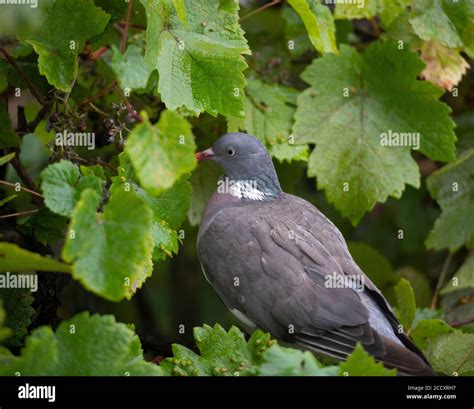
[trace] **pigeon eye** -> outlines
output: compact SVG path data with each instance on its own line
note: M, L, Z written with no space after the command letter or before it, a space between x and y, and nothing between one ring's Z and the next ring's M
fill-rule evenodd
M234 156L235 154L235 148L231 147L228 147L227 150L227 154L230 156Z

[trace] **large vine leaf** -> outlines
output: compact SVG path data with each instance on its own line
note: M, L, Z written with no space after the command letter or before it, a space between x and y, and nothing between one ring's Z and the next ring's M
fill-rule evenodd
M143 50L136 45L132 44L127 47L127 49L123 55L118 48L114 46L112 47L113 51L113 57L110 64L116 75L120 85L124 89L132 90L139 89L143 89L146 87L151 71L144 61Z
M295 349L282 347L278 345L274 345L265 351L262 357L263 361L258 370L258 374L262 376L335 376L339 374L339 370L338 366L323 366L314 356L311 352L305 351L305 352Z
M79 2L67 0L52 0L46 3L45 20L32 32L26 33L21 37L23 41L30 44L39 56L38 61L40 73L46 76L49 83L59 90L66 92L71 91L78 69L78 55L84 46L86 40L103 31L111 15L106 13L100 8L95 6L93 0L83 0Z
M242 55L250 53L238 21L239 2L231 1L208 0L197 5L191 0L183 1L186 12L186 26L181 20L171 0L158 1L150 0L140 0L146 10L148 25L146 36L147 47L145 57L146 63L153 69L158 69L159 75L158 89L167 107L173 109L182 106L197 114L206 111L214 115L220 114L239 116L243 116L243 89L245 85L245 79L242 72L247 66Z
M427 343L428 340L439 336L444 334L448 334L454 332L454 329L447 324L441 319L420 319L410 332L410 336L417 346L422 350L426 349Z
M428 177L427 182L427 186L431 194L437 201L443 211L441 215L436 221L426 241L427 247L439 250L446 248L453 252L463 246L472 247L474 244L474 219L472 216L474 213L474 148L464 154L458 161L448 164Z
M102 196L103 182L99 177L90 175L88 176L82 176L78 166L67 160L61 160L60 162L49 165L41 174L42 181L41 188L43 192L46 206L54 213L64 216L70 216L83 190L90 188L94 190L98 195Z
M66 272L71 272L71 266L61 262L23 249L14 244L5 242L0 242L0 272L11 272L38 271Z
M193 333L200 355L181 345L177 344L173 344L173 358L168 358L161 363L161 366L165 372L170 375L238 375L244 371L251 371L253 356L251 351L248 347L243 334L238 328L234 326L227 332L218 324L213 327L206 325L202 327L195 327ZM263 336L259 332L258 337Z
M131 160L134 169L140 183L152 196L161 193L170 187L185 174L191 172L196 165L194 153L195 149L195 144L190 124L185 119L175 112L171 111L165 111L161 114L159 122L153 126L147 118L132 130L126 144L126 150Z
M44 326L34 330L32 334L26 338L26 345L19 357L15 357L7 364L0 367L0 375L43 376L126 376L161 375L162 371L158 366L144 361L139 339L127 325L116 322L113 316L88 315L89 313L81 313L69 320L63 321L54 333L50 327Z
M334 21L329 7L322 4L320 0L289 0L288 2L300 16L304 23L310 40L316 50L322 53L330 52L335 53L338 51L336 41Z
M93 189L86 189L82 193L79 201L73 211L65 245L62 252L63 259L73 264L73 277L78 280L89 290L109 300L118 301L124 298L130 299L135 292L152 272L151 258L153 246L153 240L151 236L152 220L152 212L143 200L131 191L127 192L120 189L114 191L109 202L105 207L104 213L96 213L101 199Z
M259 80L249 80L246 90L247 95L245 98L245 118L228 117L228 131L233 132L243 130L256 137L265 144L271 155L281 161L286 160L303 160L307 159L308 147L305 145L295 145L291 135L291 129L293 122L293 116L296 109L296 100L298 93L295 89L277 84L269 85L265 84Z
M190 205L192 188L190 183L186 180L179 180L169 189L157 196L152 196L137 183L127 154L124 152L119 155L120 164L118 176L114 180L111 189L112 194L117 189L128 190L132 190L140 197L141 197L153 212L152 231L153 240L155 245L153 252L153 260L163 259L173 254L177 254L179 244L177 231L186 217L188 209Z
M419 150L434 160L451 160L455 158L455 136L448 106L438 101L441 92L431 84L415 79L424 66L415 54L406 50L399 50L393 41L372 43L361 55L351 47L343 46L339 55L328 54L316 60L302 73L302 78L312 86L299 96L293 131L296 143L313 143L317 144L308 161L308 176L317 178L319 189L325 189L328 200L356 225L365 212L373 208L376 202L384 202L388 196L400 197L406 184L419 187L419 173L417 165L410 155L410 146L386 146L382 137L390 132L408 134L404 144L417 148L417 132L419 136Z
M434 368L436 372L440 372L447 375L474 375L474 334L466 334L459 331L447 333L434 338L427 339L424 351L426 357Z
M456 1L446 0L413 0L410 17L411 24L416 34L425 41L435 40L447 47L460 49L463 48L471 58L474 57L474 4L469 0L460 0Z

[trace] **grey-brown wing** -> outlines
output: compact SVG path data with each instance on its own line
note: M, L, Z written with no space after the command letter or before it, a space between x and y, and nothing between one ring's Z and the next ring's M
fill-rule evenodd
M198 244L201 263L208 279L228 308L241 314L261 328L286 341L297 342L317 351L343 359L351 353L357 342L362 343L367 350L379 358L390 363L408 361L400 367L409 371L424 363L415 353L404 356L406 349L391 331L384 312L378 308L377 302L385 303L390 308L374 285L368 281L371 294L362 296L351 288L328 288L325 281L328 275L346 276L347 272L365 276L353 261L342 236L335 226L309 203L305 206L298 205L288 195L289 199L251 206L223 209L206 231ZM389 339L375 330L369 317L369 309L373 309L388 329ZM382 298L378 301L372 300L373 296Z
M206 276L229 309L238 311L257 325L280 339L292 342L313 338L312 343L317 344L327 352L342 358L351 352L357 341L367 345L378 343L383 347L369 325L369 313L356 291L350 288L326 288L324 277L328 274L344 274L341 266L321 242L303 227L297 224L286 213L286 208L278 208L279 204L262 206L223 209L199 241L199 254ZM280 213L280 217L275 217L275 212Z

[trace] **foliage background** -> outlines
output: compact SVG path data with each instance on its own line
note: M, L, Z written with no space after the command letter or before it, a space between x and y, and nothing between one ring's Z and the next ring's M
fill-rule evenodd
M245 130L264 141L272 155L284 190L311 201L341 229L357 262L395 306L402 323L441 374L474 375L474 258L469 255L474 241L474 76L471 67L474 54L474 6L470 0L366 0L364 6L326 6L317 1L242 1L240 7L233 0L140 2L40 0L39 8L1 6L0 112L1 184L0 265L2 272L38 271L39 292L0 289L3 319L0 373L75 374L233 374L389 374L357 350L346 365L324 367L309 354L271 346L269 336L258 333L246 344L240 331L205 326L217 323L227 329L235 322L201 274L195 244L200 216L220 171L212 164L195 165L194 151L208 147L227 130ZM380 146L379 133L387 130L422 133L421 151ZM55 146L54 133L65 130L96 132L96 150ZM101 365L91 368L77 364L90 356L100 356ZM147 361L171 357L159 366L142 362L140 343ZM52 359L37 362L36 347ZM13 189L16 182L38 194ZM131 229L110 227L116 222L129 224ZM71 326L84 329L71 339ZM340 188L347 180L351 188L347 194ZM298 365L302 358L308 363L304 372ZM57 262L35 256L30 252L54 258ZM79 236L75 240L68 235L72 228ZM115 321L135 324L133 330ZM124 189L130 182L132 194Z

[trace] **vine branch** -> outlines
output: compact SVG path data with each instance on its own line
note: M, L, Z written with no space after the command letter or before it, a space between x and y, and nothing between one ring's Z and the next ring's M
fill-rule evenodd
M131 16L132 4L132 0L128 0L128 5L126 18L124 30L122 37L121 47L120 50L122 54L124 54L126 49L128 35L130 16Z
M30 80L7 51L4 47L0 46L0 52L3 54L5 58L14 69L25 82L33 95L38 101L42 105L47 105L51 103L45 99L40 93L34 84Z
M431 309L435 309L437 304L438 297L445 280L449 267L453 257L453 253L448 253L448 255L446 258L439 276L436 288L434 293L433 296L431 304Z

